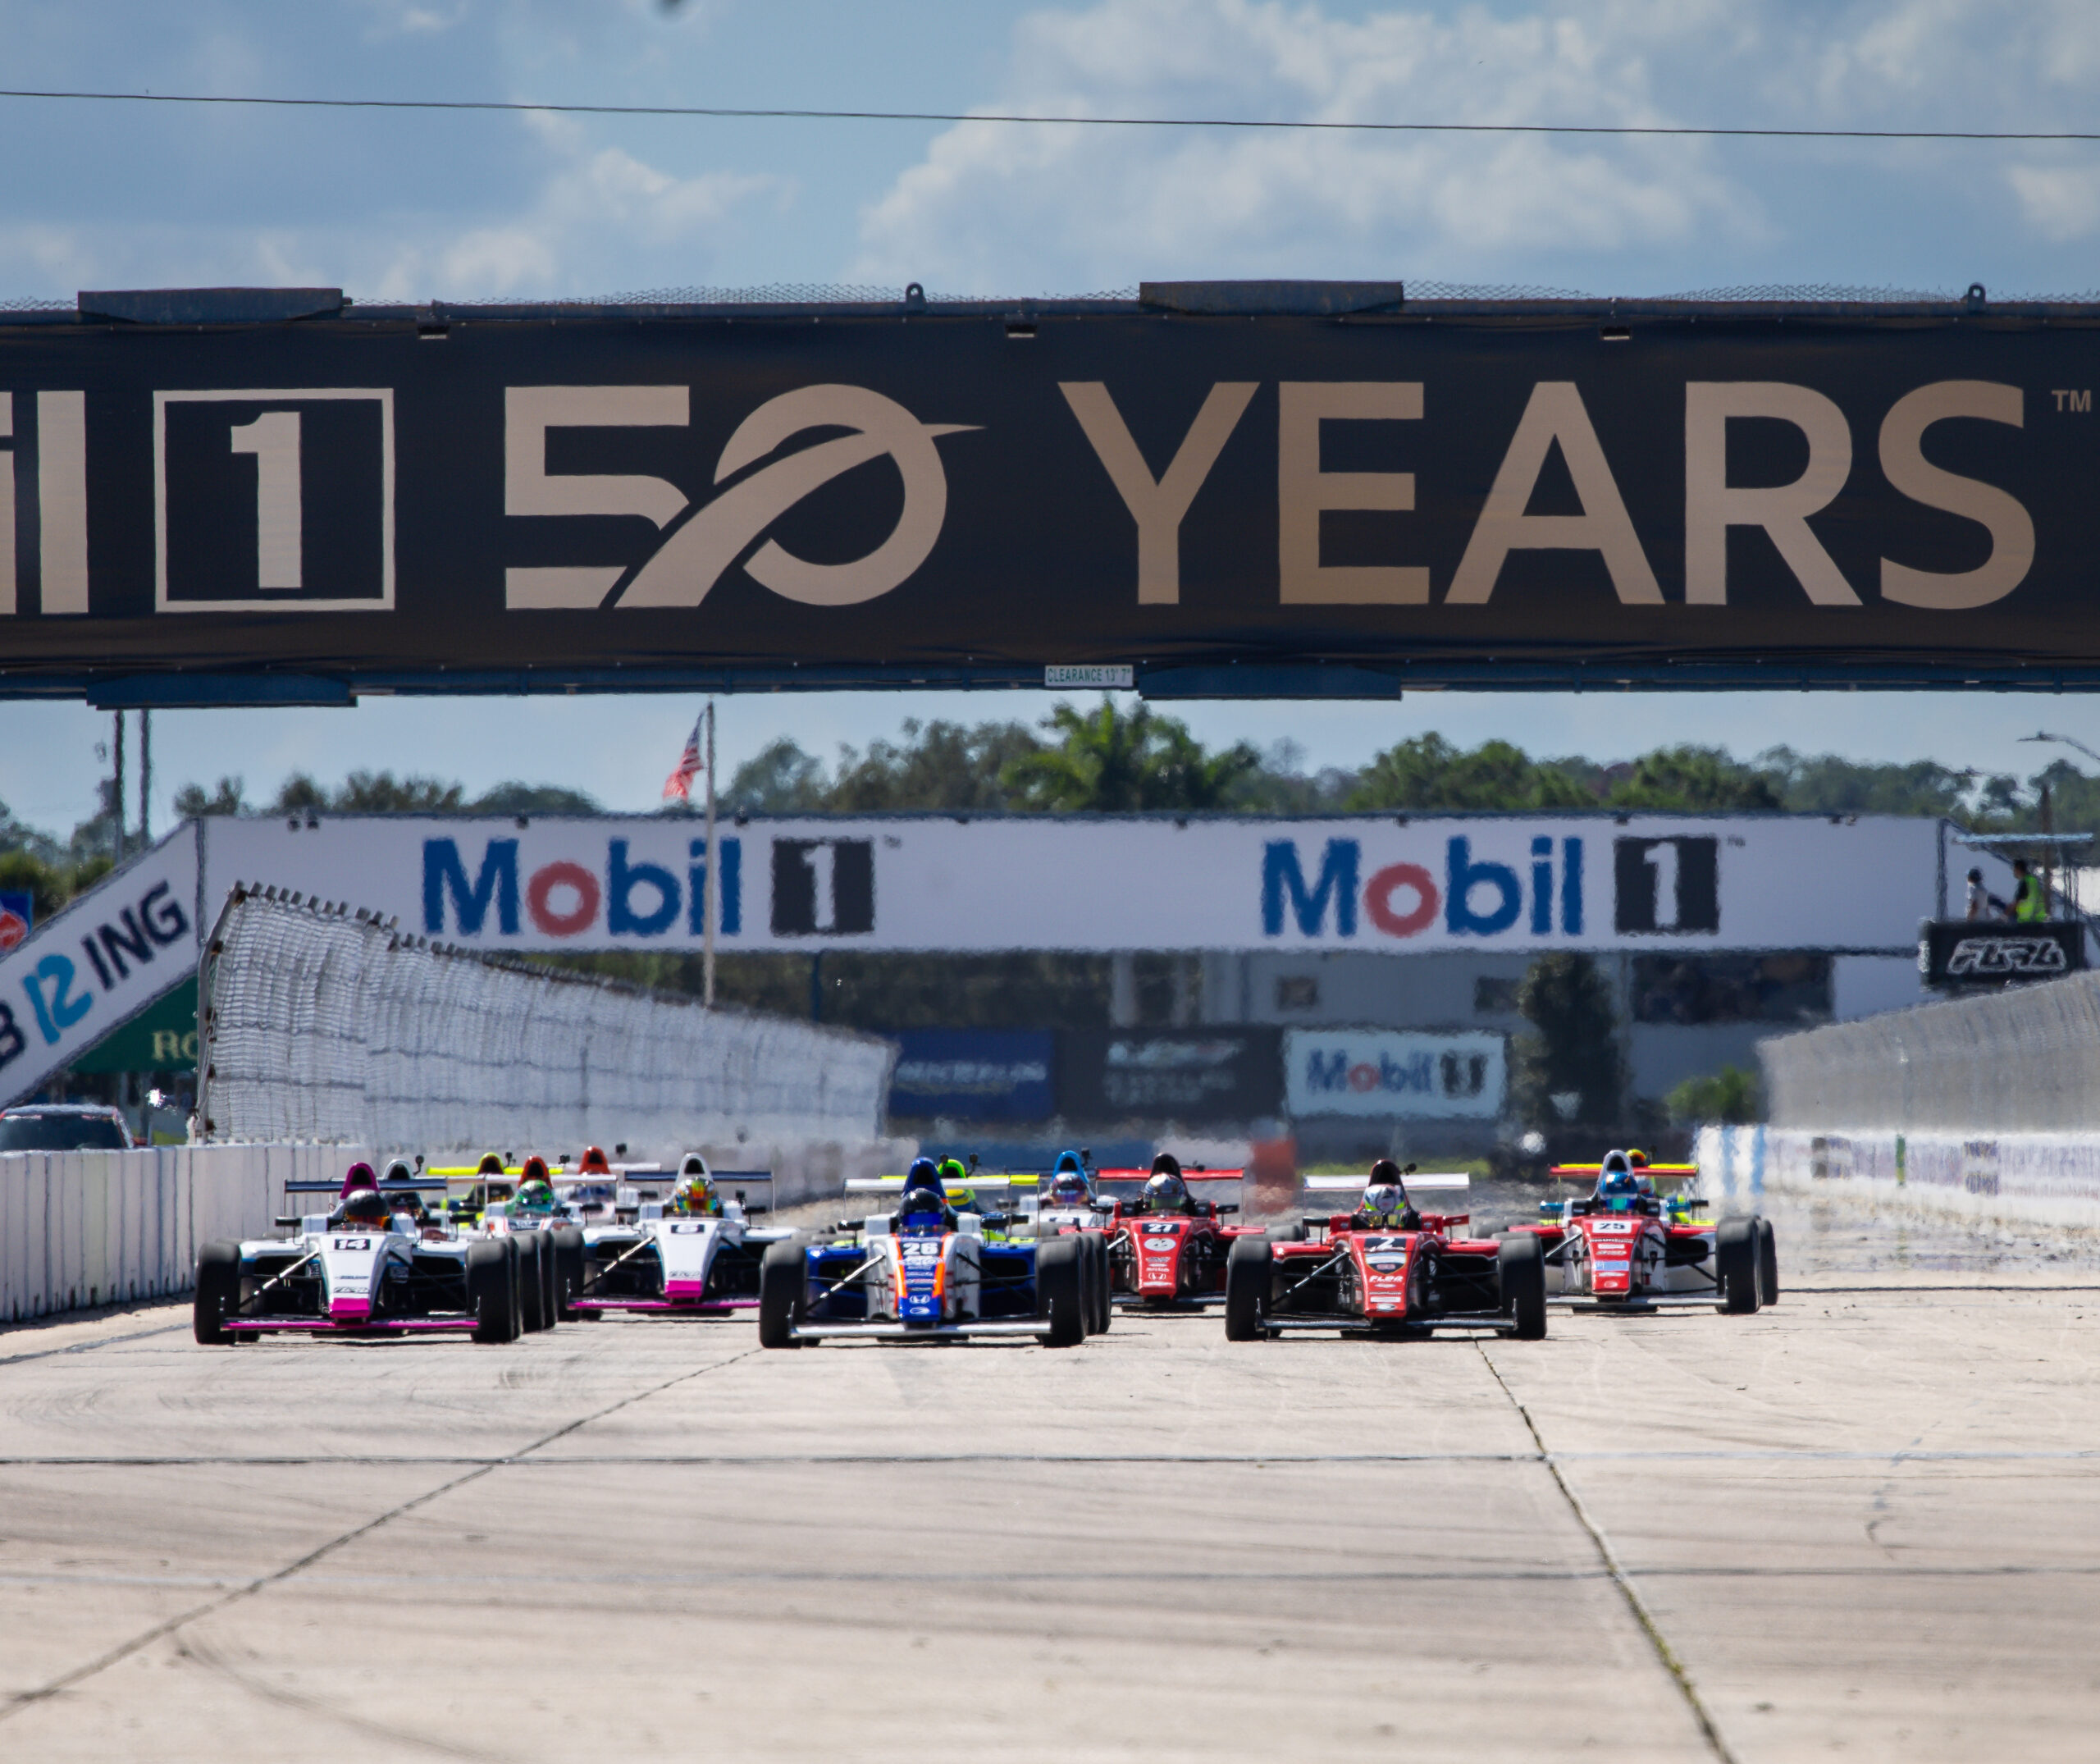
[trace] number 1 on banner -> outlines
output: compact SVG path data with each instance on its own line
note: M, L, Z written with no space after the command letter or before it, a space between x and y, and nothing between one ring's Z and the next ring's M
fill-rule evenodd
M300 476L300 414L296 412L270 412L230 431L232 452L253 455L257 459L258 587L262 590L302 588L303 521Z

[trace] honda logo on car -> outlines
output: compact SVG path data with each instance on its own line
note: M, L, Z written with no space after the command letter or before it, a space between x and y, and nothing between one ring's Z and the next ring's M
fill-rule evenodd
M1292 1116L1343 1115L1422 1118L1493 1118L1500 1113L1507 1078L1504 1038L1481 1032L1432 1033L1359 1030L1290 1031L1284 1038L1287 1106Z

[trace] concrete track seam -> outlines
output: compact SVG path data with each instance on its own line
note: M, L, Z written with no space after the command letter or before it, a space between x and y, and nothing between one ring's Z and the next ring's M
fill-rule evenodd
M1610 1578L1649 1641L1659 1661L1678 1688L1714 1757L1722 1764L1738 1764L1690 1674L1612 1548L1603 1529L1593 1520L1547 1446L1529 1409L1514 1393L1481 1341L1474 1344L1494 1379L1517 1412L1534 1442L1540 1458L1576 1519L1591 1540Z
M308 1567L399 1518L619 1410L693 1378L720 1369L760 1350L752 1347L724 1360L680 1374L570 1422L503 1457L487 1462L395 1506L315 1547L291 1563L162 1622L96 1658L34 1689L12 1693L0 1711L2 1724L24 1709L64 1693L185 1627L297 1575Z
M0 1357L0 1368L46 1358L78 1354L173 1332L186 1332L189 1325L177 1323L65 1346Z

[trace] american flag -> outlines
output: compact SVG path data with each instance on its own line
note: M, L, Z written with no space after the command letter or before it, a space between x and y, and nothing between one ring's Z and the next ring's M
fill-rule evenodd
M662 793L664 800L689 800L692 781L701 768L701 733L705 716L705 712L697 719L678 765L664 783Z

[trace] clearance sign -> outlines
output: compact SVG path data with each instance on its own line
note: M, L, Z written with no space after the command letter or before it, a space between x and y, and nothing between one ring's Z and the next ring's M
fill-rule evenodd
M1392 286L1149 286L1139 300L971 306L445 309L349 306L328 290L286 290L277 322L239 322L270 292L83 297L78 313L12 314L0 328L0 689L81 690L112 702L347 698L359 689L510 692L537 688L1023 682L1052 665L1126 669L1149 692L1221 694L1406 680L1519 688L1602 676L1683 685L1718 666L1736 680L2100 684L2100 623L2090 615L2089 560L2100 545L2092 344L2100 308L1965 303L1906 308L1411 301Z
M1907 954L1915 949L1919 921L1938 912L1942 831L1938 822L1893 817L1598 816L1227 818L897 816L724 820L719 829L719 946L727 951L1353 950L1399 954L1472 949L1815 949ZM268 884L378 912L413 934L482 950L698 949L705 930L710 866L698 821L687 817L429 817L409 816L204 821L203 893L215 903L237 882Z

